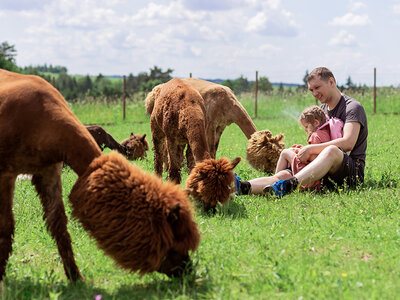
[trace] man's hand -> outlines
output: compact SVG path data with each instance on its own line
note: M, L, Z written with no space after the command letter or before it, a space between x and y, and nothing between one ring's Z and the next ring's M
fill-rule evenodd
M297 156L302 163L305 163L309 161L311 156L316 153L313 152L315 149L314 145L306 145L299 149L298 148Z

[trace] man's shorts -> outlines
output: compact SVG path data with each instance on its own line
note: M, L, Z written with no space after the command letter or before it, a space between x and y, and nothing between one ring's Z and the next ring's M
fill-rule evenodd
M354 159L346 154L348 153L343 152L344 158L343 156L343 161L341 167L333 174L327 174L322 180L322 185L328 187L328 188L342 186L347 185L348 187L355 188L359 184L364 182L364 168L365 164L363 160L358 159Z

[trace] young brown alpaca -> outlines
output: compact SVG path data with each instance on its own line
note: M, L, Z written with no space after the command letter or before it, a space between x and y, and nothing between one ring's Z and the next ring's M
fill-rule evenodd
M173 276L182 274L182 268L189 260L189 250L195 251L199 241L197 226L193 221L190 207L186 193L170 183L163 184L158 177L146 174L138 168L131 166L127 160L117 153L102 156L100 149L91 135L71 111L60 93L43 79L35 76L21 75L0 69L0 273L0 281L3 279L8 258L12 250L12 240L15 224L12 208L14 186L17 176L22 173L33 174L32 181L41 200L48 230L56 242L68 279L75 280L82 278L74 259L70 236L67 230L67 219L62 199L61 168L64 161L78 174L78 179L71 192L69 198L73 206L72 213L97 241L98 246L116 260L118 264L125 268L143 273L157 271Z
M278 159L285 146L284 141L283 143L284 136L283 134L279 134L273 137L272 134L269 130L264 130L253 133L248 142L248 145L246 151L247 156L246 158L251 166L256 169L269 173L274 173Z
M233 123L237 124L248 139L250 139L251 135L258 130L255 126L247 112L240 102L236 98L231 89L225 86L200 79L191 78L181 79L183 81L199 92L204 101L204 105L206 112L206 133L207 141L211 158L215 158L221 135L226 127ZM155 87L147 96L145 102L147 114L151 114L154 106L154 102L158 97L161 89L164 84L162 84Z
M126 148L126 154L129 160L135 160L140 158L142 159L146 157L147 156L146 152L149 148L148 142L147 142L146 138L146 134L142 135L136 134L131 133L129 138L125 139L120 144Z
M168 156L168 179L177 183L181 182L181 168L183 160L183 153L186 145L190 146L196 164L204 161L204 164L200 164L197 172L202 173L201 182L197 183L203 189L191 189L194 192L200 191L205 199L209 199L206 195L210 194L214 195L215 202L225 203L229 197L234 179L232 171L241 158L237 158L228 168L221 168L221 164L226 166L226 159L215 160L211 158L206 138L205 128L206 118L206 113L203 100L199 92L194 89L185 82L178 78L174 78L162 86L151 113L150 123L154 148L154 165L156 174L162 176L164 152L165 144ZM216 190L220 190L225 192L219 193L212 193ZM207 210L207 205L204 200L202 202ZM187 185L191 186L190 181Z
M231 90L227 87L222 85L199 79L193 78L187 78L182 80L200 93L204 101L204 105L206 110L206 136L210 151L211 158L215 158L221 136L226 127L233 123L238 125L247 138L249 144L256 143L262 148L247 154L247 158L251 158L249 162L251 166L257 169L269 169L271 165L277 162L274 155L270 157L262 156L266 153L270 153L268 144L266 144L262 134L254 134L258 131L252 120L242 105L237 99ZM153 89L147 96L145 100L146 110L147 114L151 114L155 101L158 97L161 89L164 84L160 84ZM189 171L194 167L193 157L190 151L190 147L188 147L186 154L187 163ZM257 136L261 140L254 140ZM247 150L253 150L248 147Z
M93 137L100 148L103 151L106 147L112 150L116 150L120 153L124 155L127 155L126 148L117 142L105 129L100 126L96 125L87 125L86 128L90 133Z
M236 165L240 162L241 158L237 157L231 163L227 158L222 158L216 161L212 159L205 160L197 164L190 174L186 182L186 187L194 199L195 200L203 204L205 211L211 210L215 211L215 207L219 203L223 204L228 201L235 190L234 186L231 184L235 179L232 171Z

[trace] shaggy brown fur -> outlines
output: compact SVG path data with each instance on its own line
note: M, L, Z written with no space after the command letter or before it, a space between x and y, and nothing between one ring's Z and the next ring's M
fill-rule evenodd
M84 127L86 127L86 128L91 134L102 151L107 147L108 148L113 150L117 150L120 154L127 155L125 147L120 144L104 129L100 126L96 125L89 125Z
M149 255L142 273L152 270L157 270L168 275L175 275L174 267L183 265L188 259L187 249L195 249L198 242L198 233L188 211L187 198L170 184L161 185L156 179L147 181L142 178L147 178L140 169L130 167L128 162L119 155L113 154L102 156L101 151L94 139L72 112L59 92L46 81L36 76L28 76L0 70L0 265L0 282L3 278L8 258L12 250L12 240L15 224L12 208L13 191L18 173L33 174L32 181L41 200L48 229L55 240L68 278L74 281L82 278L74 259L62 197L61 170L64 161L77 173L79 179L70 198L74 205L73 213L84 224L90 224L90 230L97 239L97 228L109 227L107 249L113 248L112 255L126 266L137 266L137 257L123 256L124 253L140 252L140 258ZM158 233L149 230L151 226L147 226L148 232L136 231L139 220L156 220L167 227ZM146 199L141 210L138 206L135 211L143 215L132 215L132 210L120 210L119 203L126 209L126 203L135 199L138 189L142 192L137 195L141 199ZM118 230L125 227L130 223L130 235L141 237L140 243L115 239ZM102 218L85 220L85 212L92 213L100 210ZM107 238L103 235L99 244L104 244ZM116 251L122 244L124 251ZM105 200L105 198L115 205L111 206ZM111 191L112 196L108 196L106 191ZM81 212L77 210L84 207L85 211ZM140 182L140 187L135 186L136 182ZM165 254L163 264L159 264ZM175 197L175 203L169 197ZM156 211L155 206L163 213ZM148 244L148 248L141 247ZM153 248L156 243L159 247ZM157 249L155 252L148 249ZM139 270L133 267L132 271ZM129 198L118 198L125 196Z
M196 164L211 158L209 151L205 134L205 111L204 102L200 94L194 89L180 79L174 78L162 86L154 105L151 115L150 123L154 148L154 161L155 171L157 175L162 176L164 149L165 142L168 155L168 179L180 183L181 179L181 168L183 160L183 154L185 146L189 145ZM207 178L213 178L214 186L206 183L198 183L202 188L192 189L196 193L201 192L205 200L203 203L208 203L210 195L214 195L215 201L223 203L227 201L229 197L228 193L214 194L215 190L224 190L231 185L234 179L232 172L233 167L241 160L239 158L234 165L230 166L229 172L225 170L220 173L226 159L220 159L216 161L212 159L209 164L200 164L197 168L197 172L202 174L201 180L207 181Z
M238 157L231 162L225 158L220 159L217 161L210 159L204 161L197 164L195 168L193 169L186 182L186 188L188 189L195 200L201 202L206 211L212 209L213 211L218 203L224 204L232 195L235 189L232 183L235 179L232 171L242 158Z
M95 159L84 174L79 177L69 196L70 200L73 205L73 216L78 218L84 227L96 239L98 246L114 259L121 267L132 270L140 270L141 274L163 269L163 258L173 254L182 254L181 263L188 262L188 250L196 251L199 240L199 236L196 223L192 222L191 207L186 195L178 186L172 183L162 183L161 179L153 175L142 172L138 167L131 165L120 155L115 153ZM80 200L85 198L85 202Z
M204 102L204 106L206 111L206 136L211 158L215 158L221 135L226 127L233 123L237 124L249 140L253 133L257 131L255 126L247 112L242 105L236 98L232 91L228 87L199 79L191 78L186 78L181 80L199 92ZM147 96L145 102L147 114L151 114L153 109L155 100L159 97L161 89L164 84L162 84L155 87ZM190 161L187 165L191 165Z
M147 142L146 138L146 134L142 135L136 134L131 133L129 138L125 139L120 144L126 148L126 154L129 160L135 160L140 158L142 159L146 157L147 156L146 152L149 148L148 142Z
M273 137L269 130L263 130L252 134L252 135L248 142L248 145L246 150L247 154L247 159L250 165L256 169L261 170L268 173L274 173L276 166L278 160L281 153L285 147L283 140L284 138L283 134L279 134Z
M181 79L175 78L162 86L150 118L150 124L154 149L154 161L155 171L157 175L161 176L163 168L164 142L166 143L166 149L168 157L168 179L180 183L181 179L181 168L183 160L183 152L186 145L190 146L192 152L196 162L199 162L210 157L209 151L205 135L205 111L204 102L199 93L181 80Z

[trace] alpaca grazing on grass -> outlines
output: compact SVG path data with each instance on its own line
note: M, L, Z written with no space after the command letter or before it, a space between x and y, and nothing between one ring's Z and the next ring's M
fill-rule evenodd
M249 143L257 143L265 148L255 152L247 153L247 157L250 161L251 166L257 169L269 169L270 165L278 161L274 158L280 153L274 153L270 150L271 146L264 141L263 134L256 135L251 139L252 135L256 133L257 129L252 120L245 109L235 96L231 89L225 86L204 80L193 78L184 78L183 81L199 92L203 99L206 112L206 136L210 152L211 158L215 158L221 136L226 127L233 123L237 124L245 135ZM160 93L161 89L164 84L160 84L153 89L147 96L145 102L147 114L151 114L154 104ZM189 149L186 154L187 163L189 172L195 166ZM258 155L263 155L267 152L273 156L256 157ZM254 137L261 137L260 141L256 141Z
M70 236L67 230L67 219L62 198L61 168L64 161L77 173L78 178L69 196L72 207L72 213L96 241L98 246L122 267L141 274L156 271L172 276L180 276L190 262L189 251L195 251L199 242L199 232L192 216L192 209L186 193L178 186L171 183L163 183L159 177L144 172L137 167L133 166L121 155L115 152L103 156L95 140L72 112L59 92L47 82L39 77L17 74L0 69L0 274L0 281L4 278L8 258L12 250L12 241L15 224L12 208L14 187L17 176L22 173L33 174L32 180L41 201L48 230L55 241L68 279L75 281L82 278L74 258Z
M146 157L146 152L149 148L148 143L146 139L146 134L142 135L136 134L131 133L129 137L121 142L121 144L116 141L107 131L100 126L96 125L87 125L86 128L91 134L103 152L106 147L112 150L116 150L120 153L124 155L130 160L142 159Z
M207 142L205 129L206 123L206 113L203 99L200 94L183 80L174 78L162 86L151 113L150 122L154 151L154 166L156 174L162 176L165 144L168 157L168 179L180 184L181 178L181 169L184 156L183 152L187 144L192 154L196 164L195 173L202 175L189 177L186 184L194 198L202 202L206 210L214 207L216 202L225 203L233 192L233 184L234 178L232 170L241 159L237 158L231 163L225 157L218 160L212 160Z
M93 137L100 148L103 151L106 147L112 150L116 150L120 153L124 155L126 155L126 148L117 142L105 129L100 126L96 125L87 125L86 128L90 133Z
M248 142L248 145L246 151L246 158L249 163L253 168L269 173L274 173L275 171L278 160L281 153L285 148L285 145L283 141L285 135L281 134L274 136L269 130L264 130L253 133Z
M146 134L143 135L131 133L129 138L126 139L121 142L121 146L125 147L126 151L127 158L130 160L143 159L147 156L146 151L150 148L146 139Z
M199 92L203 100L206 113L206 136L209 147L209 151L211 158L215 158L221 136L226 127L233 123L237 124L248 139L250 139L251 135L257 131L256 127L245 109L242 105L236 98L231 89L225 86L204 80L192 78L186 78L181 80ZM151 114L154 106L154 103L158 96L162 87L165 84L160 84L153 89L147 96L145 101L147 114Z

